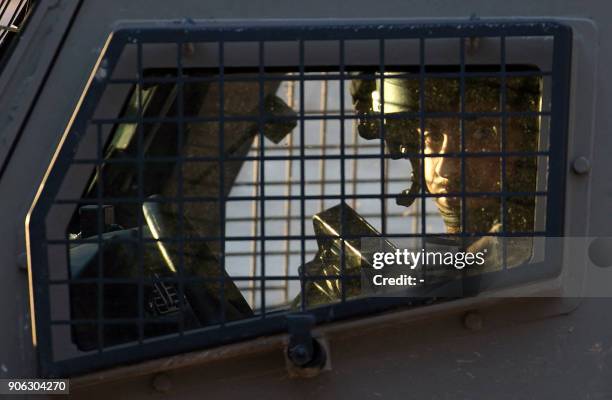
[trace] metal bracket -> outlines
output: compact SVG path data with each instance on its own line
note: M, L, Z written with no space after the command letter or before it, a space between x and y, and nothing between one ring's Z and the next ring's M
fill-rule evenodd
M316 358L315 342L312 336L311 331L316 322L313 314L293 314L287 316L288 329L289 335L289 343L287 353L288 358L297 366L303 368L308 367Z

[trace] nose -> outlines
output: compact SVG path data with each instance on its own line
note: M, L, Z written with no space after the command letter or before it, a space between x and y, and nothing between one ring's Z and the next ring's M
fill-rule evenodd
M461 173L460 169L461 159L457 156L448 156L446 157L439 157L436 167L436 172L439 177L454 181ZM444 134L443 142L439 152L441 154L459 153L459 144L450 134Z

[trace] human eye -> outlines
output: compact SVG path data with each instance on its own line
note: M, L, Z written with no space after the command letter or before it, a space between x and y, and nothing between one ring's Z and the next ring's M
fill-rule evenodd
M438 131L432 130L425 130L424 133L424 137L426 146L432 148L437 148L441 146L443 142L444 138L444 135Z

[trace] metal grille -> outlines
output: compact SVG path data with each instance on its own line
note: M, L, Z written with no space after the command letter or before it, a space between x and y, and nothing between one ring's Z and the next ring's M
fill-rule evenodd
M380 141L367 141L358 135L357 120L351 119L345 125L343 150L351 157L344 162L345 180L339 179L340 169L338 160L327 156L341 153L340 128L333 120L312 120L305 128L310 137L305 139L305 152L317 157L308 161L306 167L309 171L304 181L304 191L312 196L320 196L306 206L304 219L309 222L316 214L337 204L340 185L344 185L348 205L379 230L381 229L381 200L361 195L380 192L381 182L384 182L384 193L399 193L411 182L410 169L406 160L383 159L384 179L381 180L380 151ZM279 146L268 142L264 151L272 157L287 156L276 171L266 171L265 185L276 196L292 197L294 193L300 194L299 160L291 159L300 152L299 137L294 142L293 135L288 135ZM294 200L279 200L272 203L279 206L269 211L265 219L272 228L267 234L274 236L298 236L301 217L298 201ZM304 92L311 95L304 112L304 116L339 115L340 109L329 109L328 104L339 104L338 86L332 91L327 80L307 80L304 84ZM417 198L412 207L396 206L394 199L386 199L387 209L384 218L387 226L391 225L390 231L397 233L419 234L422 208ZM242 231L250 231L254 237L260 234L260 208L255 201L241 211L240 202L228 203L229 212L226 218L226 235L239 236ZM300 244L290 240L273 241L271 248L265 254L273 259L272 264L279 276L289 277L297 274L295 265L300 265ZM229 196L251 193L254 198L259 198L260 184L259 137L255 138L248 155L254 158L252 165L243 165ZM253 241L249 250L233 250L233 243L226 244L226 257L228 269L235 265L249 265L248 276L257 276L261 268L261 251ZM265 295L269 304L286 304L300 292L299 281L286 279L265 286ZM300 95L299 81L289 80L282 83L277 93L292 109ZM426 232L444 232L444 224L431 199L427 199ZM257 309L261 304L261 286L251 280L241 286L250 304ZM317 255L317 246L306 246L305 257L308 261ZM345 115L353 112L352 102L346 102L344 110ZM307 235L316 234L310 225L306 227ZM229 273L233 276L248 271L244 269ZM348 99L351 93L346 86L344 96ZM364 153L375 158L360 158L360 153ZM330 74L323 72L317 75L325 77ZM411 224L407 227L403 226L408 219Z
M159 27L140 26L115 32L108 43L30 212L28 238L34 296L37 339L43 375L70 374L215 345L286 330L286 314L307 311L323 322L423 302L413 298L363 298L360 294L361 264L354 259L361 239L369 237L435 239L511 236L554 236L563 234L563 202L571 31L555 23L480 23L423 25L405 24L292 27L280 26L211 28L199 25ZM505 261L492 274L507 274L515 284L558 273L531 263L515 266Z

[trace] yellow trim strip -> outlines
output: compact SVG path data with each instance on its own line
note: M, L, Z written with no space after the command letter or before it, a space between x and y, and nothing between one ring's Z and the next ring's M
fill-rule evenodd
M86 96L98 70L110 43L113 37L112 31L102 49L99 57L83 91L56 150L37 192L32 204L25 218L26 246L27 261L28 281L32 338L33 346L36 347L38 340L36 334L35 309L34 304L34 292L32 272L32 261L31 254L30 231L29 229L31 216L45 186L48 178L59 156L60 151L63 146L68 135L73 125L77 115L80 110Z

